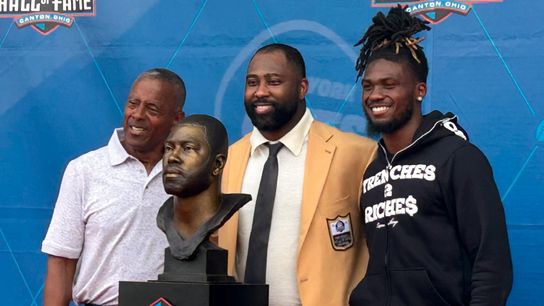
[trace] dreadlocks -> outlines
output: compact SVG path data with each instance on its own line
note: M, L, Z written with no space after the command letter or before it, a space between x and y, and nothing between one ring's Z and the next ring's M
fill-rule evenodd
M354 46L362 45L359 57L356 63L357 79L362 76L369 63L378 59L385 59L397 62L401 60L406 60L413 70L420 81L425 82L428 74L428 67L427 60L421 46L419 44L424 38L415 38L412 36L421 31L431 29L426 25L429 23L411 15L399 5L390 10L386 17L381 11L372 19L373 23L367 30L363 37Z

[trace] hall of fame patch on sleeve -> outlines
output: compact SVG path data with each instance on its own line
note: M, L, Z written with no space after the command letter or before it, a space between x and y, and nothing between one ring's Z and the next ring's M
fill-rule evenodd
M351 225L351 217L349 213L344 216L338 216L333 219L327 219L327 226L333 249L339 251L346 250L353 246L354 239L352 230Z

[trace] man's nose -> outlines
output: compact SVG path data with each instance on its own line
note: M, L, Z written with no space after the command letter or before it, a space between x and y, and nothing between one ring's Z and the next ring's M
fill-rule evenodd
M255 97L259 98L268 96L269 95L269 91L268 87L265 82L260 82L256 89L255 94L254 92Z
M383 91L379 88L381 87L375 87L367 91L367 96L369 101L379 101L383 100L385 96L384 97Z
M181 153L181 148L180 146L176 146L169 154L167 157L168 164L169 163L181 163L182 161L180 153Z
M137 118L135 119L140 119L144 117L145 113L145 105L144 107L141 103L137 108L134 109L132 113L132 117Z

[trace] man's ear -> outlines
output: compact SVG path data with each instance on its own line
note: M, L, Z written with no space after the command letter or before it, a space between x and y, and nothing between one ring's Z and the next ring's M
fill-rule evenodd
M217 154L215 158L215 161L213 166L212 175L214 176L218 176L221 174L226 162L226 158L225 154Z
M299 85L299 90L298 94L299 100L301 100L305 99L305 97L309 89L309 83L307 79L306 78L302 78Z
M185 118L185 114L181 109L180 107L177 111L175 118L175 121L178 122L184 119Z
M426 96L427 92L427 86L425 82L421 82L417 84L416 87L418 97L421 97L422 99Z

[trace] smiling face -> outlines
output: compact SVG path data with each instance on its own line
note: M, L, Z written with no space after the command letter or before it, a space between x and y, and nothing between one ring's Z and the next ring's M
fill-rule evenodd
M212 156L212 151L203 127L197 125L183 124L175 126L165 142L163 160L163 180L165 191L169 194L184 198L199 194L208 188L211 184L213 180L214 167L217 156Z
M278 50L274 51L257 53L253 58L248 68L246 79L244 102L246 111L254 126L266 137L272 140L279 139L293 128L302 117L305 111L305 104L304 99L308 87L308 83L288 60L283 52Z
M164 141L168 135L173 124L182 117L181 106L178 105L178 98L175 87L169 82L158 79L143 78L136 81L132 88L125 106L124 114L123 127L125 134L125 138L122 143L128 153L138 158L143 155L154 153L161 152Z
M369 132L374 133L379 133L390 134L402 128L409 122L421 116L420 110L421 106L418 97L424 97L426 93L426 87L425 83L417 81L408 65L403 62L395 62L382 59L378 59L371 62L367 68L362 83L363 90L362 99L363 109L368 121Z

